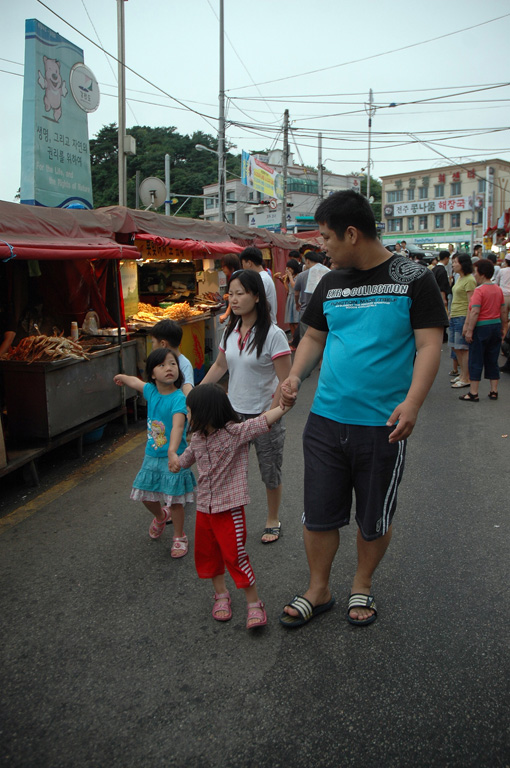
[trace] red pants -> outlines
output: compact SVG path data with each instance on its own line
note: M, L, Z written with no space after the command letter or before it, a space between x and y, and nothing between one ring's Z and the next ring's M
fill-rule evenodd
M245 548L246 538L246 527L244 507L241 506L232 510L213 514L204 513L197 510L196 517L195 540L195 563L197 572L200 578L208 579L225 574L225 565L238 588L246 588L255 584L255 577Z

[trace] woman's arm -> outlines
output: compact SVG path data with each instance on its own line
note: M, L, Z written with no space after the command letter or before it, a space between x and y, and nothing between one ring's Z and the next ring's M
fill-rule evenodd
M280 390L282 382L286 380L289 375L291 368L291 354L286 355L281 355L273 360L273 364L275 372L278 378L279 382L272 399L272 403L279 403L280 399Z
M217 383L228 370L228 366L225 354L222 350L219 350L216 360L209 370L204 378L201 383Z
M463 328L463 335L467 342L470 343L472 342L473 334L474 327L475 327L480 313L481 305L473 305L469 310Z
M137 377L127 375L123 374L117 374L113 379L115 383L119 386L127 386L137 391L142 393L146 382L143 381Z

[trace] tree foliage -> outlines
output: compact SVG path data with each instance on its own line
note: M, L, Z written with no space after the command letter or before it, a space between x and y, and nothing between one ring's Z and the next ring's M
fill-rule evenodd
M380 222L382 213L382 182L378 179L370 176L370 196L374 198L374 202L371 205L376 221ZM366 196L367 188L367 176L363 175L361 182L361 193Z
M180 135L174 127L160 127L134 126L126 132L136 139L136 155L127 157L127 206L134 208L136 203L136 172L140 170L140 180L149 177L157 177L165 181L165 154L170 154L170 185L171 195L202 195L204 185L216 183L218 179L218 168L217 157L213 153L195 150L195 144L202 144L216 151L217 143L213 136L196 130L192 135ZM94 207L99 207L118 204L118 142L117 125L111 124L102 128L90 143ZM203 213L203 200L192 198L181 207L179 215L197 218ZM241 176L241 157L227 152L226 157L227 178L231 174ZM171 207L174 213L186 199L180 196L178 204Z

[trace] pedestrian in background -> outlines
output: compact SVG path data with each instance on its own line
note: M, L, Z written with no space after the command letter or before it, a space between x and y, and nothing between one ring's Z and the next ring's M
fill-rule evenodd
M458 375L453 378L451 382L452 388L461 388L469 386L469 374L468 367L469 345L462 333L468 311L470 299L476 287L476 282L473 276L473 266L470 255L458 254L453 259L452 266L453 272L458 277L452 288L452 299L450 311L449 344L455 353L458 361Z
M196 484L194 477L189 469L183 470L176 475L170 473L169 467L179 453L183 453L187 445L184 430L186 422L186 400L181 388L183 379L176 353L164 348L158 348L148 355L146 366L147 384L133 376L118 373L113 380L118 386L127 386L143 394L148 406L147 425L147 442L143 464L134 481L130 499L142 502L153 516L149 531L150 537L157 540L162 534L168 521L172 518L174 529L171 556L177 559L188 553L188 540L184 530L184 504L194 500L193 490Z
M466 395L460 397L462 401L479 402L479 386L483 370L485 378L490 380L489 400L498 400L498 383L500 376L498 361L502 339L506 335L508 323L506 306L501 288L491 282L494 270L494 264L489 259L479 259L474 266L474 274L477 286L470 299L469 310L463 329L463 334L469 345L469 367L470 389Z
M225 566L238 588L245 591L248 611L246 629L265 626L267 619L264 603L259 598L252 566L245 548L246 534L245 506L250 500L247 485L249 441L269 432L272 425L280 419L286 410L279 405L255 418L243 422L233 409L228 397L222 387L216 384L202 384L189 395L187 402L190 414L191 443L182 455L174 457L169 469L178 472L197 464L198 472L197 506L195 538L195 565L200 579L211 579L215 590L212 614L216 621L227 621L232 617L231 600L225 581Z
M219 316L219 321L222 325L227 320L230 315L231 311L228 301L228 284L233 273L241 269L241 264L239 258L236 254L226 254L221 259L221 269L227 279L227 292L223 297L227 303L227 307L224 313Z

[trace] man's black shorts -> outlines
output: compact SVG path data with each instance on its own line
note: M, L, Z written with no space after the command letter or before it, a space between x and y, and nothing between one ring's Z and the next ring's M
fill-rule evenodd
M406 441L390 444L387 439L395 427L375 427L344 424L310 413L303 435L303 445L305 464L305 483L303 523L309 531L325 531L337 529L349 524L353 489L356 495L356 519L363 538L368 541L378 538L387 533L396 509L397 491L404 470Z

